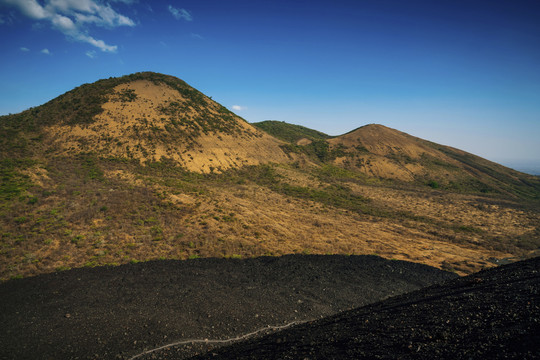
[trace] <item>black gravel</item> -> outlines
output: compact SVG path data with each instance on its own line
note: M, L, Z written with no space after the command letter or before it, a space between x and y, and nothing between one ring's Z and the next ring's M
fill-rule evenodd
M261 339L250 340L219 349L192 359L425 359L540 359L540 257L478 273L443 284L437 285L313 322L300 325L267 336Z
M186 339L223 339L242 335L270 325L274 326L324 317L457 277L453 274L424 265L400 261L392 261L373 256L292 256L264 257L252 259L200 259L185 261L156 261L112 267L85 268L0 283L0 359L127 359L145 351ZM157 358L171 354L177 359L210 349L211 345L192 344L187 346L166 348L141 357Z

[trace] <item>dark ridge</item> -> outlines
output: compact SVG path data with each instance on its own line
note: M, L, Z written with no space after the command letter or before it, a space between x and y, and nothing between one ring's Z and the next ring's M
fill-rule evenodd
M487 270L442 284L436 285L317 321L300 325L257 339L250 340L220 349L192 359L406 359L540 359L540 257Z
M311 256L292 255L280 257L264 257L241 260L237 259L202 259L183 261L155 261L111 267L84 268L10 281L0 284L0 359L105 359L128 358L145 351L185 339L221 339L239 336L267 326L319 318L457 277L457 275L421 264L388 260L375 256ZM194 354L191 348L174 349L175 353L185 357Z

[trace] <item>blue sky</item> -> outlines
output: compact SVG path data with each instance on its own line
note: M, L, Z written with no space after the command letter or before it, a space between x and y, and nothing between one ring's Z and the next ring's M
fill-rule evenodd
M299 124L337 136L367 123L378 123L439 143L456 147L513 167L540 172L540 2L523 0L510 1L484 0L374 0L368 1L238 0L156 1L134 0L0 0L0 114L14 113L43 103L81 84L140 71L154 71L177 76L251 122L273 119Z

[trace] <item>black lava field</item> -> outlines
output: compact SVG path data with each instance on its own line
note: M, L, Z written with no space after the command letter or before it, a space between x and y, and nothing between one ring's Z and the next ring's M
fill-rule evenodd
M533 259L463 277L420 264L388 260L375 256L321 256L292 255L249 259L200 259L184 261L164 260L110 267L83 268L0 283L0 359L184 359L194 356L198 359L346 359L371 358L538 358L540 339L540 259Z

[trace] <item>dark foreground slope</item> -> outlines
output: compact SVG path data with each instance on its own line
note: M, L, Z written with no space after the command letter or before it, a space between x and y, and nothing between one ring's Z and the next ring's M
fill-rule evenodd
M456 277L457 275L419 264L387 260L374 256L285 256L277 258L267 257L242 260L228 259L201 259L186 261L157 261L119 266L79 269L6 282L0 285L0 359L43 359L96 358L103 359L130 358L145 351L186 339L219 339L237 337L270 325L274 326L323 317ZM193 354L193 347L175 351L176 356Z
M387 359L391 358L438 359L491 359L498 358L527 359L540 358L540 257L484 271L443 284L437 285L361 308L271 334L259 340L253 340L217 350L195 359L353 359L372 358Z

